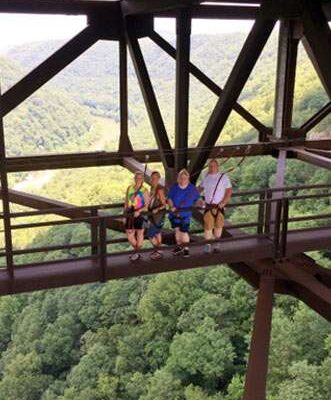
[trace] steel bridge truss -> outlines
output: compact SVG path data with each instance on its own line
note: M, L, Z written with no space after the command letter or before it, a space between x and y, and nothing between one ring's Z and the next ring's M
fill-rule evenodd
M298 200L330 198L330 185L285 188L284 181L287 157L295 158L331 170L331 139L307 140L307 134L331 112L331 35L328 23L331 17L331 2L320 0L257 1L253 0L212 1L182 0L120 0L116 1L54 0L0 0L0 12L12 13L87 15L87 27L0 96L0 167L3 231L6 244L0 255L6 262L0 273L0 295L155 273L221 264L226 264L257 290L256 312L246 379L244 400L265 400L273 298L275 293L293 295L331 321L331 272L304 255L306 251L331 249L330 215L325 213L293 218L290 214L290 205ZM122 218L117 211L121 204L78 207L46 198L8 189L8 173L28 171L99 166L122 165L130 171L143 170L147 155L150 162L162 162L165 172L165 184L171 184L177 171L186 166L196 181L209 157L237 157L271 155L277 158L276 183L274 189L236 193L232 207L256 207L257 220L247 223L234 225L227 221L221 254L206 255L202 253L203 240L198 229L193 236L192 252L194 257L180 262L170 256L171 246L166 249L164 259L156 264L145 257L139 265L128 264L128 252L112 253L111 244L124 242L124 237L114 233L123 230ZM3 124L4 117L99 40L111 40L119 43L119 78L120 138L117 152L103 152L7 157ZM191 23L193 18L226 19L250 19L254 22L223 89L190 61ZM273 126L267 126L237 101L277 21L280 22ZM176 66L175 109L175 145L171 144L139 41L146 36L174 60ZM300 127L293 127L292 120L298 45L302 42L330 101ZM133 148L128 129L128 52L131 57L158 148L138 151ZM23 229L47 227L74 223L86 224L90 230L90 240L83 243L23 249L13 249L13 232ZM195 148L189 148L189 119L190 75L194 77L219 98ZM232 110L241 116L259 135L258 143L222 146L215 146ZM87 256L39 264L20 265L18 258L24 254L85 248ZM170 44L153 29L154 17L171 17L176 19L176 47ZM35 215L45 216L56 215L57 220L32 223L18 221ZM37 211L12 213L10 203L26 206ZM165 230L165 244L172 245L172 233ZM201 210L195 208L194 217L201 222ZM308 223L313 226L297 229L299 223Z

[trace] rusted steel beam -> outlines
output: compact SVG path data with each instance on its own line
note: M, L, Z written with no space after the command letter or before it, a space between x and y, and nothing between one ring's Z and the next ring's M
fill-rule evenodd
M251 345L248 363L243 400L266 400L266 395L267 378L269 351L271 334L271 330L273 303L275 280L271 270L268 270L260 276L260 280L257 298L253 332L251 341Z
M119 16L120 10L120 6L119 1L107 1L73 0L60 1L56 0L9 0L0 2L0 13L16 13L39 14L45 14L78 15L87 15L96 12L102 12L113 13Z
M130 263L128 259L129 253L116 254L106 256L105 276L107 280L125 278L165 272L218 265L225 262L240 262L244 254L253 254L253 258L265 258L272 254L272 244L266 239L259 240L255 239L244 239L244 240L222 243L222 254L203 254L203 244L191 245L191 252L192 256L189 259L173 257L171 248L164 248L164 258L155 262L149 258L150 250L142 251L142 260L138 263ZM100 278L100 267L98 262L94 259L73 259L73 260L42 263L29 266L20 265L17 271L13 292L15 293L80 284L91 282L97 282ZM8 277L0 271L0 294L7 294L5 289L8 284Z
M214 146L236 102L268 39L277 20L265 18L261 9L261 13L256 20L250 33L247 38L243 47L233 68L225 85L223 93L219 99L209 119L206 127L199 142L198 147L203 148ZM192 175L197 179L200 172L209 157L210 151L201 151L191 160L189 168Z
M303 42L306 50L317 72L324 87L330 98L331 98L331 33L326 16L323 11L321 2L313 0L304 0L303 3L303 17L302 15L304 34L304 38Z
M175 111L175 172L179 172L181 169L186 168L188 159L187 155L188 141L189 117L189 99L190 77L189 65L190 61L190 47L191 25L191 20L190 11L183 7L178 13L176 21L176 34L177 39L176 52L176 88Z
M144 251L142 261L136 264L128 262L128 253L115 254L107 256L106 279L115 279L194 268L204 267L226 263L237 266L246 261L254 274L250 274L251 277L260 275L266 267L272 265L272 261L269 257L274 253L269 239L247 239L222 242L222 254L203 254L203 244L194 244L191 249L192 257L188 259L174 258L171 254L171 249L165 249L165 259L155 262L149 259L149 250ZM73 260L50 262L27 266L21 266L17 271L15 292L29 291L87 283L99 280L98 270L99 266L95 259L88 260L84 259L73 259ZM287 281L283 270L274 270L277 277L276 284L281 292L291 294L290 289L295 283L295 279L290 278L290 284L286 289ZM8 276L0 271L0 295L8 294ZM312 271L317 272L322 277L324 268ZM301 295L295 292L296 297ZM319 282L316 276L315 281ZM250 266L253 262L255 266Z
M98 40L98 36L94 28L89 26L77 35L21 80L2 95L2 106L1 115L4 116L16 107L52 78L78 57L90 47Z
M128 130L128 76L127 53L127 49L126 42L124 37L122 37L119 42L119 82L120 104L120 133L119 152L132 152L133 150L131 142L129 137Z
M108 14L112 13L120 18L121 8L120 1L84 0L68 0L64 1L52 0L9 0L0 2L0 13L52 14L73 15L88 15L92 13L103 13ZM213 19L246 19L253 20L258 16L260 1L251 0L249 1L231 1L231 5L223 5L224 1L219 4L199 4L191 2L192 18ZM290 4L293 2L283 2L280 7L277 3L270 11L276 18L283 18L298 17L300 12L300 8ZM152 12L157 17L175 17L176 9L169 9L173 4L178 7L178 2L169 0L168 2L158 2L163 8L149 6L149 8L144 7L148 13ZM321 3L325 14L330 21L331 14L331 5L327 1ZM184 5L186 6L191 3L187 1ZM140 4L141 13L143 9ZM218 3L214 0L213 3Z
M127 41L129 49L135 70L148 113L154 134L156 140L161 154L161 158L166 171L170 173L174 166L174 157L163 119L161 113L153 87L137 37L129 32L127 32Z
M83 209L75 208L75 206L69 203L63 202L45 197L14 190L10 189L8 191L9 199L10 203L18 204L27 207L39 210L57 209L56 214L65 217L72 219L89 217L91 214L89 210ZM124 227L123 223L121 219L108 219L107 222L107 228L117 230L123 231ZM3 192L4 191L0 190L0 198L3 198Z
M24 192L9 189L9 201L12 203L39 210L46 210L52 208L57 208L59 211L56 213L59 215L70 218L82 218L90 216L90 212L86 210L74 209L74 205L45 197L31 194ZM0 190L0 197L3 197L3 192ZM67 207L70 210L66 210Z
M319 155L324 157L331 158L331 150L327 150L315 149L311 148L310 147L309 152L318 154Z
M149 185L152 171L147 167L146 169L146 163L145 165L135 159L131 157L125 157L124 156L122 165L131 172L134 173L138 171L144 173L145 179L145 180ZM161 184L164 185L164 179L162 179Z
M7 164L8 172L18 172L43 170L66 169L117 165L121 165L124 157L133 157L138 161L145 162L147 156L150 162L161 162L161 156L159 150L153 149L147 149L145 150L135 150L134 153L130 152L91 152L52 154L36 156L29 156L7 157ZM331 139L322 139L318 140L298 140L280 141L246 144L220 146L210 147L210 157L224 158L231 157L241 157L245 155L248 157L266 155L272 155L280 149L285 148L290 151L292 147L303 146L308 149L310 148L327 150L331 150ZM188 158L191 159L201 150L197 147L188 149Z
M191 61L189 65L190 73L208 88L215 94L218 96L221 96L224 90L221 88L198 68ZM261 133L268 133L270 129L268 128L258 120L248 111L238 103L234 104L233 109L241 116L251 125ZM160 35L157 32L153 31L149 37L163 50L170 56L176 60L176 49Z
M326 285L310 272L308 272L299 266L298 267L294 261L286 261L283 263L278 264L276 268L284 274L292 284L292 294L299 298L325 318L331 322L331 288Z
M131 15L153 13L166 10L177 9L181 7L186 7L190 6L195 3L195 4L199 4L201 0L153 0L153 2L145 0L122 0L121 4L124 16Z
M311 130L320 122L331 113L331 101L330 101L320 110L307 121L299 128L302 129L305 134L309 132Z
M204 3L200 4L192 4L190 7L193 19L222 19L241 20L255 20L259 13L260 1L242 2L236 2L232 1L228 3L224 1L217 4L213 4L211 3L218 3L214 1L208 4ZM268 16L278 19L287 18L300 18L301 14L301 8L298 1L286 1L282 2L273 2L267 12ZM179 7L177 2L177 7L165 7L161 9L146 8L146 13L150 13L153 12L154 16L160 18L175 18ZM330 3L326 2L322 6L324 12L329 21L331 18L331 7Z
M291 129L293 108L294 91L297 59L297 55L299 40L294 34L295 28L295 21L287 20L283 20L280 24L278 50L277 80L276 85L275 108L274 119L273 136L279 139L287 136L287 132Z
M247 20L245 19L253 20L257 17L259 10L259 6L248 6L244 5L240 6L204 4L199 5L194 5L190 8L191 12L192 18L197 19L228 19ZM154 13L155 17L162 18L175 18L177 10L168 10L166 11L161 11Z
M4 241L6 252L6 257L7 271L11 280L15 279L14 278L14 269L12 236L11 228L10 205L8 182L7 168L6 151L4 129L3 123L3 119L0 115L0 180L1 188L0 188L2 195L3 222L4 232ZM0 113L2 109L2 103L0 97ZM0 94L1 97L1 91Z
M307 162L322 168L331 169L331 159L325 156L321 156L321 155L310 152L303 148L291 148L291 153L293 153L296 157L299 160Z

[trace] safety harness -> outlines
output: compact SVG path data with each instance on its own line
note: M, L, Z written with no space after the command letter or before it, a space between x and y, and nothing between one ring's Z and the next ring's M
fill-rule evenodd
M214 204L214 200L220 183L225 175L225 173L221 173L214 188L213 194L211 200L211 202L206 204L206 209L203 214L207 214L209 211L216 221L217 218L220 212L221 213L224 215L224 209L220 209L218 206L218 204ZM216 213L213 212L216 210Z

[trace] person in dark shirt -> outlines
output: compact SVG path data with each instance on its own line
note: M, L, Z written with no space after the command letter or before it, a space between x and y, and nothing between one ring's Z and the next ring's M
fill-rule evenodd
M157 171L153 171L151 175L151 189L149 195L149 204L148 208L149 214L149 227L147 233L147 235L152 244L154 249L150 256L152 260L157 260L163 257L163 253L161 249L162 241L162 230L165 220L167 200L166 199L165 188L160 184L161 174Z
M183 254L184 257L189 257L189 247L188 247L190 240L189 233L190 223L192 215L192 210L182 210L180 209L190 208L197 202L200 197L200 195L196 187L190 181L190 176L187 170L183 169L178 174L177 183L170 188L168 195L168 201L170 208L169 218L172 227L175 231L176 246L172 253L175 255Z

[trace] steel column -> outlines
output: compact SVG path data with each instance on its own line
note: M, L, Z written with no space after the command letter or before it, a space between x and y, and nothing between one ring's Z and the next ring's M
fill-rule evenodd
M6 253L6 264L7 270L12 281L14 278L14 271L13 252L12 237L11 228L10 207L8 187L7 170L7 165L5 143L5 139L3 123L3 119L1 115L2 107L1 97L0 100L0 172L1 192L3 212L4 237Z
M260 280L255 313L254 327L251 342L251 346L246 377L244 397L243 400L266 400L266 389L268 366L268 361L272 320L273 298L274 293L275 279L270 270L268 270L261 275Z
M247 38L245 43L233 68L227 81L222 95L218 101L215 107L199 142L198 147L208 150L203 150L190 162L190 171L196 181L199 174L208 158L210 152L208 149L214 146L234 106L258 59L272 31L276 21L273 19L268 19L263 16L263 5L261 13L255 22L251 31Z
M128 131L128 88L127 55L127 48L125 39L124 37L119 40L119 82L120 104L120 133L119 152L132 152L133 150L132 145L129 138Z
M297 58L297 54L299 39L294 37L295 22L290 20L283 20L280 24L279 36L278 53L277 78L276 87L274 125L273 136L278 139L282 138L287 136L292 124L292 117L296 68Z
M324 87L330 98L331 96L331 31L320 0L303 0L303 18L304 38L303 43L308 54L319 76Z
M188 9L180 9L176 20L177 26L177 40L176 63L176 93L175 116L175 147L176 151L175 156L175 171L179 172L182 168L186 168L188 159L187 155L188 141L189 117L189 97L190 75L189 67L190 57L191 16Z
M273 188L281 188L285 186L285 174L286 170L287 152L286 150L280 150L278 155L277 164L276 177L276 181ZM270 217L272 221L276 221L277 211L277 202L272 202L270 208L271 212ZM284 191L277 191L272 193L272 199L280 199L284 197ZM270 230L273 234L278 228L275 223L270 225Z

